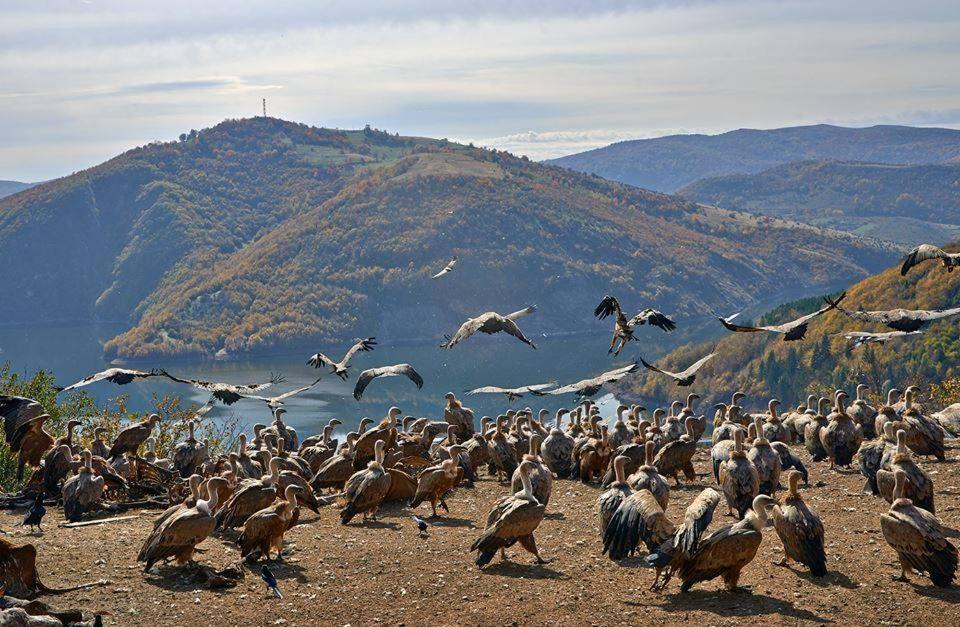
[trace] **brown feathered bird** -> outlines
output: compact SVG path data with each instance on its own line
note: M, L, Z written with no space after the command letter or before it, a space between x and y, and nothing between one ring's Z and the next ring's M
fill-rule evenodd
M534 555L538 564L545 564L551 561L540 556L533 534L543 519L546 506L537 501L533 494L530 475L536 468L533 462L526 461L521 463L519 468L523 488L521 492L503 497L496 502L488 515L486 526L482 534L470 547L470 551L477 551L476 565L481 568L488 564L500 549L502 559L507 560L505 549L519 542L524 549Z
M446 459L438 465L426 468L417 475L417 490L409 507L415 508L425 501L429 501L432 509L432 517L438 517L436 505L443 502L444 495L455 487L463 479L463 469L458 467L454 459Z
M0 399L0 415L4 420L4 430L7 443L12 451L18 453L17 481L22 481L25 466L38 467L43 456L54 444L54 438L43 429L43 425L50 417L43 409L39 402L29 398L3 395Z
M894 501L888 512L880 517L881 530L886 541L896 552L901 565L901 575L894 580L908 581L907 572L911 569L928 574L935 585L941 587L950 587L955 577L958 564L958 552L955 546L947 540L942 525L935 515L921 508L916 507L911 501L903 496L908 476L900 470L895 475Z
M302 486L288 485L284 491L284 498L279 500L267 507L256 512L248 518L237 541L241 548L241 556L247 558L251 556L255 550L259 550L260 555L270 560L271 549L276 552L276 558L280 560L284 533L293 525L297 511L297 497L303 490Z
M375 445L375 459L367 464L367 468L353 474L346 482L343 495L340 500L341 507L340 518L341 524L345 525L349 523L355 515L362 513L365 521L369 518L376 520L377 511L389 491L392 476L384 470L383 464L385 445L384 440L378 440Z
M139 448L150 435L155 424L159 423L161 417L157 414L151 414L147 419L139 423L134 424L120 431L109 451L108 455L111 460L122 455L127 454L136 455Z
M626 343L634 339L634 327L647 324L660 328L667 333L676 328L676 324L664 314L651 308L644 309L628 320L623 312L617 299L610 295L606 295L595 309L594 314L600 321L611 315L615 315L615 324L608 354L619 355ZM618 339L621 343L616 347Z
M515 321L519 318L537 311L535 306L529 306L523 309L504 316L495 312L487 312L464 322L452 336L445 336L446 342L440 345L444 348L449 349L478 332L489 334L504 332L518 339L532 348L536 348L532 341L526 338Z
M798 490L801 473L792 470L788 476L788 492L773 509L774 528L784 547L784 557L776 565L787 566L791 559L807 566L814 577L821 577L827 574L826 558L824 548L824 527L818 514L806 504Z

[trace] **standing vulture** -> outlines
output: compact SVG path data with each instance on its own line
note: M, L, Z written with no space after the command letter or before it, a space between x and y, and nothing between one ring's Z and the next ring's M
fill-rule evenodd
M22 481L24 466L28 464L32 467L38 467L43 456L54 444L54 438L43 429L44 422L50 418L39 402L25 397L9 396L0 396L0 415L4 420L4 430L7 443L11 450L18 453L17 481Z
M142 371L130 369L118 368L111 368L86 377L64 388L58 389L58 393L73 390L94 383L105 380L120 385L125 385L135 380L164 375L160 370Z
M742 569L753 560L762 541L762 530L766 524L768 516L767 511L775 502L769 495L758 495L753 500L752 506L742 520L719 529L701 541L696 551L678 568L678 575L682 582L680 592L688 592L695 583L709 580L719 576L723 578L725 586L729 591L737 591L739 578Z
M379 377L383 377L404 376L414 382L419 389L423 387L424 380L419 373L409 364L404 363L390 366L386 366L364 370L359 376L353 394L354 398L359 401L370 382Z
M947 252L936 246L929 244L922 244L912 250L906 255L902 264L900 272L901 276L905 276L911 268L923 262L930 260L939 259L948 272L952 272L955 266L960 266L960 254L952 254Z
M670 332L676 328L676 324L661 312L650 308L645 309L638 313L632 318L628 320L624 314L617 299L610 295L606 295L595 309L594 314L600 321L611 315L615 315L615 325L608 354L619 355L627 342L634 339L634 327L646 324L659 327L666 332ZM618 339L621 345L614 350Z
M685 511L683 525L676 529L675 534L650 553L645 559L646 564L656 569L656 576L651 591L662 591L669 582L673 572L681 568L697 551L702 535L712 521L714 512L721 499L721 495L711 488L705 488Z
M151 414L146 420L127 427L119 432L108 454L111 460L127 453L136 455L139 448L150 435L154 424L159 423L161 417L157 414Z
M605 383L611 383L621 380L629 374L635 372L639 364L633 363L626 366L609 371L603 373L594 378L586 379L551 390L542 391L532 390L530 392L536 396L557 395L569 393L576 393L578 397L584 398L593 396L598 393Z
M521 492L503 497L496 502L488 515L485 528L481 536L471 545L470 550L479 552L475 561L478 567L482 568L490 562L499 548L502 558L507 559L504 550L517 542L535 557L538 564L545 564L551 561L540 557L534 537L534 532L544 517L545 505L538 502L533 493L530 474L536 470L536 463L525 461L518 467L523 487Z
M449 349L479 331L486 334L494 334L500 332L506 332L535 349L536 347L530 340L525 337L515 321L519 318L532 313L536 311L536 307L531 305L523 309L504 316L495 312L486 312L463 323L453 336L445 336L447 341L440 347Z
M389 491L392 479L390 474L386 472L383 466L385 443L382 439L375 442L375 459L369 462L366 469L356 472L346 481L340 501L342 508L340 514L341 524L347 525L357 513L363 514L364 520L370 519L375 520L378 509Z
M847 316L858 321L884 324L888 327L898 331L911 332L924 328L929 322L960 314L960 307L943 310L914 310L896 309L884 311L854 311L840 308L835 301L825 298L826 302L832 305Z
M815 318L837 307L846 295L845 291L833 301L828 301L828 305L818 310L791 321L777 325L757 326L736 325L731 322L736 315L725 318L718 318L726 329L736 332L757 332L766 331L783 335L784 341L791 341L802 340L805 336L810 321Z
M709 360L716 354L711 353L699 360L683 371L678 373L663 370L656 366L648 363L641 358L642 364L649 370L663 374L674 380L678 386L683 387L692 385L696 378L697 371Z
M320 352L315 353L308 361L308 365L318 368L329 365L332 369L331 373L336 375L345 381L348 377L349 360L358 352L363 352L372 351L377 342L375 337L370 337L363 339L357 339L355 344L347 351L342 359L338 362Z
M271 376L270 382L237 385L225 383L180 378L170 374L164 370L160 370L160 374L176 382L188 384L196 388L209 392L218 400L227 405L232 405L247 395L260 391L284 380L282 376Z
M958 552L955 546L946 539L943 526L935 515L914 505L911 500L903 497L907 476L903 471L896 471L895 476L894 501L888 512L880 516L880 526L885 540L896 552L901 565L901 575L894 580L908 581L907 572L911 569L928 574L935 586L950 587L955 577L958 564Z
M779 505L773 507L774 528L784 547L784 558L775 564L786 567L791 559L795 560L807 566L814 577L824 577L827 573L826 558L824 548L824 527L818 514L806 504L798 490L801 473L793 470L788 477L788 493L784 496Z

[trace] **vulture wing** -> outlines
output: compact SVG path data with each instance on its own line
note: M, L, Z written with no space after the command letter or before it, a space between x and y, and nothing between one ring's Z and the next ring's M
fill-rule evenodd
M4 429L6 440L12 450L19 451L22 437L28 426L45 414L43 407L36 401L25 397L9 396L0 396L0 415L4 420Z
M474 334L481 327L485 320L483 316L475 318L472 318L463 323L453 336L446 336L447 341L443 344L441 344L441 348L450 348Z
M618 300L613 295L606 295L594 310L594 314L598 319L602 320L611 315L615 315L618 319L618 320L622 318L625 323L625 317L622 313Z
M635 315L629 322L628 325L637 326L647 324L660 328L666 332L670 332L676 328L676 324L664 314L654 309L648 308Z
M124 385L136 379L160 376L161 372L154 370L149 372L130 369L115 368L111 368L101 372L88 376L58 391L61 392L68 391L101 381L106 380L119 385Z
M376 368L365 370L359 375L353 395L356 400L360 400L365 389L371 381L378 377L401 376L405 376L417 385L418 389L423 387L423 379L410 364L398 364L396 365Z
M936 259L948 259L949 255L944 251L938 247L930 244L922 244L909 252L905 257L902 264L900 272L901 276L905 276L911 268L925 261Z
M363 352L372 351L374 346L377 344L375 337L367 337L369 338L360 339L348 350L343 359L343 363L345 366L357 352Z
M519 310L511 313L503 317L509 320L514 321L519 318L530 314L534 313L537 309L535 305L531 305Z
M437 279L452 271L458 260L458 259L455 255L442 270L430 278Z

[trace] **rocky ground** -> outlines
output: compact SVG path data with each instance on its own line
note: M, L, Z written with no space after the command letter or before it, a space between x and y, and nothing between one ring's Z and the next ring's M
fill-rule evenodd
M888 504L860 491L864 480L854 472L833 472L824 464L814 464L801 452L811 476L803 496L824 518L830 573L824 580L812 580L804 571L771 565L783 555L773 527L767 529L757 558L744 570L740 583L751 587L751 593L726 594L717 581L699 585L690 593L680 594L676 579L663 595L647 591L654 573L639 566L639 559L617 565L601 554L594 507L599 488L563 480L555 489L547 514L536 535L542 554L553 562L536 567L518 545L512 561L478 569L466 549L477 536L492 502L506 491L486 476L474 489L460 489L449 501L451 511L421 539L405 507L387 509L381 522L341 526L333 508L323 509L319 518L306 510L303 524L288 532L286 561L271 564L285 598L273 599L253 568L235 588L212 592L192 583L183 570L167 567L146 575L134 558L156 512L144 511L133 521L70 529L60 528L61 512L50 509L42 536L12 528L23 514L0 514L0 526L14 543L33 542L39 551L38 568L46 585L62 586L103 578L111 580L107 586L45 598L54 605L108 613L106 624L193 625L304 624L620 624L657 622L720 625L748 622L767 624L960 624L960 589L939 590L917 575L910 584L890 581L899 572L894 555L880 534L878 517ZM960 528L960 470L955 447L945 463L923 462L935 479L938 515L949 528ZM676 520L702 487L708 485L708 451L698 452L697 469L704 474L702 482L672 492L668 513ZM239 561L239 554L225 537L205 540L199 560L217 568ZM711 529L731 521L719 509Z

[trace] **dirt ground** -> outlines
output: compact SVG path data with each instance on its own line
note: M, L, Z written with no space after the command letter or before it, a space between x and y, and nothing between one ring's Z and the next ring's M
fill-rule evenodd
M0 525L14 542L34 542L39 550L38 568L46 585L62 586L104 578L112 582L107 586L44 598L54 606L108 612L105 623L131 625L403 624L412 625L493 624L634 624L651 622L726 625L744 622L767 624L960 624L960 588L940 590L918 575L911 584L890 581L898 572L894 555L880 534L878 515L888 507L881 499L860 493L864 479L854 472L831 472L826 464L813 464L802 450L811 477L803 495L824 519L830 573L823 581L812 580L805 572L772 566L783 552L772 526L766 530L757 558L744 569L740 584L752 587L752 594L723 592L718 581L701 584L683 595L675 579L663 595L647 591L654 573L639 566L639 558L618 565L602 555L594 507L600 488L563 480L554 490L547 516L535 534L543 556L554 560L548 566L533 566L528 555L516 545L512 563L496 562L480 572L468 551L493 501L506 491L486 476L472 489L461 489L449 500L450 512L421 540L406 508L386 509L381 522L340 526L335 508L323 508L319 517L304 509L304 523L287 533L285 563L270 563L285 597L281 601L270 596L255 567L235 588L219 591L200 589L174 567L162 567L159 573L144 574L134 558L156 512L145 511L134 521L72 529L58 528L63 514L50 508L42 537L12 527L23 514L3 512ZM948 527L960 528L960 470L955 442L946 463L923 462L935 480L938 515ZM698 452L696 464L703 481L672 492L668 513L676 521L701 488L710 484L707 449ZM197 559L218 568L239 561L237 549L223 538L210 537ZM729 523L720 507L710 529ZM426 517L430 508L426 504L416 513Z

